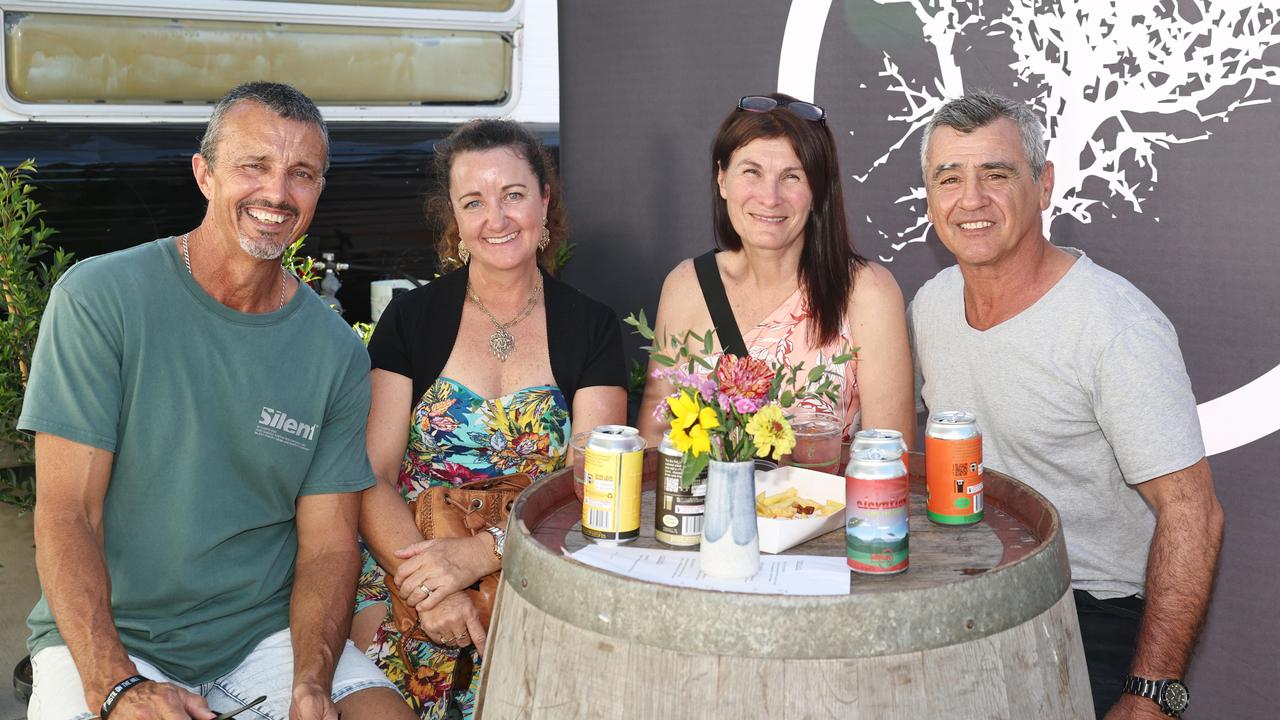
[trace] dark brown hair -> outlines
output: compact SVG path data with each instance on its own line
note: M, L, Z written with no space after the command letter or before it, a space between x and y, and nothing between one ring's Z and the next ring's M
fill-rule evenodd
M855 252L845 217L840 171L834 139L826 123L803 119L780 105L768 112L731 111L722 122L712 145L713 220L718 245L729 250L741 250L743 241L731 224L726 200L719 193L718 172L728 169L730 158L734 151L757 139L782 137L787 139L801 163L813 196L811 212L805 223L803 245L799 266L799 277L811 315L810 326L822 346L838 339L857 269L866 264L867 260ZM768 96L781 102L794 101L791 96L775 93Z
M542 193L544 187L549 187L549 198L545 222L550 236L549 244L538 253L538 263L549 272L554 273L554 259L567 234L567 215L562 202L560 184L552 156L539 139L520 124L509 120L482 119L469 122L457 128L447 138L435 144L433 164L438 181L437 191L428 198L425 209L429 217L435 218L444 229L435 246L442 271L462 265L457 250L460 238L450 199L450 170L458 153L482 151L499 148L509 149L526 161L539 183L538 192Z

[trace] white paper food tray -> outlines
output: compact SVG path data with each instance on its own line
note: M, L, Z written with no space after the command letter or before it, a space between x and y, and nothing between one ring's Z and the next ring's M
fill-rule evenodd
M799 496L823 503L834 500L844 505L845 501L845 481L843 477L797 467L785 466L766 472L757 471L755 478L755 494L762 492L771 495L794 486ZM845 514L842 508L829 516L800 519L781 519L757 517L760 551L770 553L778 553L843 526Z

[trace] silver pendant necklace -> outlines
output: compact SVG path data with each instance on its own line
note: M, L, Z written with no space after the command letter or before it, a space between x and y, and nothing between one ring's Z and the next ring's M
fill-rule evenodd
M181 246L182 256L185 267L190 275L194 277L191 266L189 252L189 237L190 233L188 232L181 237ZM279 303L277 310L282 309L285 305L287 274L282 267Z
M534 286L525 307L511 320L502 324L482 302L468 281L467 292L469 299L475 303L488 318L495 328L494 332L490 335L488 343L490 352L502 362L506 361L515 350L515 338L508 330L528 316L535 307L542 288L542 284L539 280Z

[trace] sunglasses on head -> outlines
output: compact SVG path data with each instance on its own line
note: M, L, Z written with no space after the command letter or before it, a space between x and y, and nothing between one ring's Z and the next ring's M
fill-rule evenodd
M825 111L822 107L808 102L796 100L780 100L766 96L743 96L738 103L738 109L742 111L762 113L771 111L779 106L786 109L802 119L812 121L821 122L825 120Z

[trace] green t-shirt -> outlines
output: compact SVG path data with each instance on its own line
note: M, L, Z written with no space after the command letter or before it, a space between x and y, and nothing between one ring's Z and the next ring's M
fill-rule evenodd
M300 495L359 491L374 483L363 440L370 395L368 355L355 334L316 294L303 286L283 309L265 314L244 314L225 307L203 291L186 270L171 238L79 262L57 283L44 316L19 426L101 448L115 453L104 509L105 554L112 584L111 604L117 628L127 652L152 662L176 680L189 684L205 683L231 670L267 635L287 627L297 545L296 502ZM31 652L63 642L43 596L29 617Z

